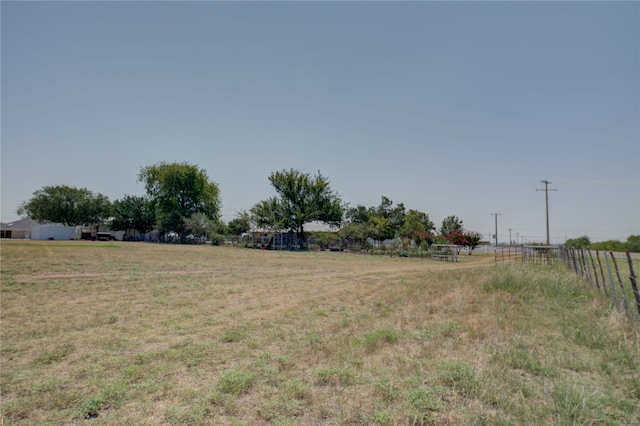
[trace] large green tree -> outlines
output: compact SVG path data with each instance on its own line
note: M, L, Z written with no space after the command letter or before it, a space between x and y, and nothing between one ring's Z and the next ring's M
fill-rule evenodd
M245 210L241 210L243 211L238 212L236 217L230 221L227 225L227 229L229 234L235 236L239 236L251 229L251 217L250 213Z
M640 235L630 235L627 239L626 245L626 249L631 252L640 252Z
M360 205L347 209L345 216L348 222L355 225L363 225L363 229L367 229L368 237L378 240L391 239L399 235L401 229L404 224L406 215L404 204L400 203L394 206L393 201L382 195L380 205L367 207Z
M80 188L64 185L57 186L46 186L33 193L33 197L24 203L17 209L17 213L22 216L27 216L40 222L46 222L61 223L68 226L75 226L85 224L100 224L110 216L111 204L108 198L100 193L96 194L85 188Z
M382 216L372 216L369 221L371 232L371 237L377 241L381 241L393 239L396 231L392 225L390 218Z
M126 195L121 199L113 202L113 216L109 227L113 230L129 231L132 230L141 233L145 233L154 229L156 222L156 217L154 205L147 197Z
M417 242L422 240L423 235L432 231L435 230L435 225L429 218L428 214L416 210L410 209L408 213L406 214L404 222L400 230L400 235L403 237Z
M369 219L373 213L371 208L368 210L366 206L360 205L355 206L357 207L352 207L347 209L345 213L346 220L350 223L355 224L365 224L369 222Z
M206 171L186 162L180 163L172 163L162 162L154 165L143 167L138 176L139 181L144 183L148 196L154 203L162 232L176 232L184 243L188 230L184 220L200 212L210 219L217 219L220 209L220 201L218 184L210 181Z
M362 223L350 222L340 229L338 236L347 243L348 248L353 249L356 245L360 248L365 248L367 239L373 234L370 223Z
M209 219L204 213L196 213L184 220L187 234L194 239L193 242L211 240L216 245L221 245L224 241L224 236L227 232L227 228L225 224L218 219Z
M463 225L463 221L456 216L452 215L445 218L442 222L440 229L440 235L445 236L453 231L464 231Z
M294 231L298 238L299 248L305 248L305 240L304 225L309 222L318 221L333 225L339 225L342 221L344 210L340 197L331 190L329 180L319 172L314 176L308 173L303 173L297 170L292 169L275 172L269 176L269 180L276 191L277 196L259 202L251 210L253 220L257 225L272 229L289 230Z
M392 200L385 196L382 196L380 205L376 208L370 210L371 216L375 216L389 219L392 235L388 238L392 238L399 233L404 223L406 214L404 204L400 203L394 206Z

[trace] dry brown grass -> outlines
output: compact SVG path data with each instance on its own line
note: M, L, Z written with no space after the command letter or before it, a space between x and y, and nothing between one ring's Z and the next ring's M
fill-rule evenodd
M640 396L640 376L637 369L637 334L595 294L581 290L551 298L542 282L570 279L553 268L539 272L494 268L492 256L462 256L459 263L332 253L277 252L219 247L116 243L2 241L1 327L1 417L6 424L292 424L493 424L551 422L619 424L639 420L638 409L631 401ZM589 309L588 321L599 321L600 331L591 334L582 328L582 309ZM508 277L528 285L513 289Z

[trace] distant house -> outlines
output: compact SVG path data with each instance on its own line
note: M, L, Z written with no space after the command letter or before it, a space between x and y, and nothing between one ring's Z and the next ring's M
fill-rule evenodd
M67 226L57 223L41 223L32 219L23 219L8 223L1 223L1 238L21 239L42 240L47 240L51 239L60 240L67 240L76 238L76 227L72 226Z

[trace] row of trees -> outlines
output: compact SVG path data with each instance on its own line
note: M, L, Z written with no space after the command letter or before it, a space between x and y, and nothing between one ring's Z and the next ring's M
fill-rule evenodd
M608 251L614 251L623 252L627 251L632 252L640 252L640 235L630 235L625 242L617 240L609 240L601 242L592 243L588 236L583 236L578 238L566 240L564 245L569 248L586 249Z
M188 163L161 163L141 168L137 181L145 183L146 196L125 195L122 199L111 202L103 195L94 193L86 189L67 186L45 186L19 207L18 213L40 221L56 222L71 226L109 223L110 229L142 233L157 229L162 233L176 233L183 242L190 236L240 235L250 230L252 224L260 228L296 232L299 248L305 248L307 239L304 227L308 222L320 221L336 227L341 226L339 238L363 246L367 240L381 241L399 238L418 246L431 244L435 242L458 244L472 249L479 243L480 234L463 230L463 221L455 216L445 217L437 235L435 226L427 213L411 209L407 211L402 203L396 205L384 195L379 206L371 207L360 205L348 207L330 187L329 179L319 172L313 175L292 169L272 173L268 178L277 194L256 204L248 211L242 211L225 225L220 219L220 193L218 185L210 180L206 171Z
M146 196L125 195L122 199L112 202L104 195L94 193L84 188L77 188L64 185L58 186L46 186L34 193L32 198L23 203L16 212L42 222L47 221L73 226L88 224L103 224L108 222L112 230L132 231L144 233L157 228L161 233L175 232L183 242L187 236L196 232L201 232L204 226L208 231L219 224L220 199L218 185L214 182L210 181L206 171L188 163L170 163L162 162L155 165L143 167L138 176L138 181L143 182L146 190Z
M382 241L386 240L399 239L412 242L415 246L429 246L434 243L455 244L468 247L470 253L479 244L481 237L479 233L464 230L463 221L455 216L448 216L443 221L438 234L436 234L436 227L427 213L411 209L407 211L403 203L395 205L389 198L382 196L380 204L371 208L361 205L345 210L346 224L339 232L339 236L343 239L364 246L368 240Z

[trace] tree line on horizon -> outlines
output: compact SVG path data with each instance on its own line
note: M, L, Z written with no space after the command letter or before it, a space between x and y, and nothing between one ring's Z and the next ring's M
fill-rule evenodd
M627 252L625 251L634 252L640 252L640 235L630 235L625 242L617 240L608 240L600 242L591 242L590 238L586 235L573 239L566 240L564 246L570 248L595 250L604 251Z
M268 177L277 195L258 202L248 210L239 211L234 219L225 224L220 217L221 202L219 186L210 179L206 171L186 162L180 163L161 162L153 165L142 167L137 177L145 186L145 196L127 195L112 202L105 196L86 189L66 185L46 186L34 193L31 199L22 203L17 210L18 214L43 222L61 223L68 226L88 225L107 225L113 231L137 232L143 234L156 229L162 234L176 233L182 243L190 237L206 237L218 242L222 236L239 236L251 230L253 226L264 229L292 232L296 234L299 248L304 249L308 240L304 226L311 222L322 222L337 228L338 238L362 247L370 240L379 241L401 239L419 247L429 246L434 243L448 243L468 247L470 252L480 243L480 233L465 230L461 219L454 215L446 217L438 230L427 213L411 209L407 210L403 203L396 204L384 195L378 206L348 205L331 189L329 179L319 172L314 175L293 169L274 172Z

